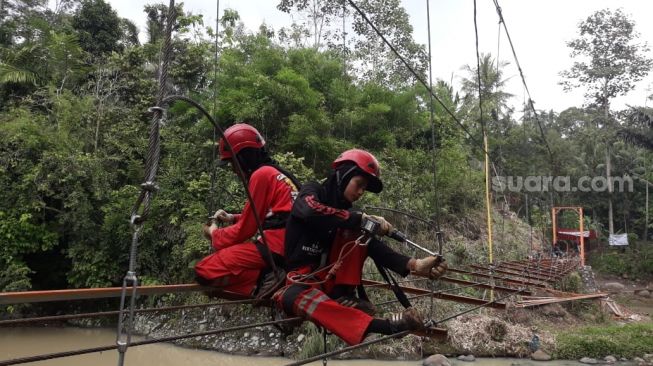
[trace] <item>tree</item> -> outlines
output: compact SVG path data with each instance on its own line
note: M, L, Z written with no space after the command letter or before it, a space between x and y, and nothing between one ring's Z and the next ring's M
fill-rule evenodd
M102 0L85 0L74 16L72 22L73 28L77 30L81 47L86 51L94 55L101 55L113 51L121 50L122 46L119 42L122 38L123 34L121 20L114 9Z
M326 39L323 40L323 36L327 36L330 32L325 32L325 27L328 28L329 26L343 9L342 2L327 0L301 0L297 1L287 0L281 0L277 6L279 10L288 13L294 8L305 18L304 24L292 24L296 27L299 26L306 30L305 35L312 35L313 39L313 43L312 47L319 50Z
M347 5L343 10L343 1L302 0L298 1L280 0L277 9L288 13L295 11L307 20L301 24L294 24L291 30L283 29L282 38L294 41L296 45L300 45L299 38L308 35L313 36L313 47L317 49L323 44L327 44L331 49L340 50L342 56L349 51L341 49L342 30L340 26L343 13L354 13L351 25L355 34L347 35L347 47L351 49L352 64L357 65L353 73L358 74L362 79L393 87L408 87L415 82L412 74L361 16ZM425 77L428 61L424 46L416 43L413 38L413 30L407 13L399 0L376 1L372 0L357 1L359 7L376 27L407 61L420 76ZM335 29L323 29L330 26Z
M485 115L481 117L488 126L488 130L494 130L499 133L503 132L509 127L510 121L509 117L512 111L507 102L513 95L504 91L507 80L503 78L503 68L509 64L507 62L503 62L497 66L495 62L490 54L482 54L480 62L481 94L483 104L482 108ZM469 76L462 79L462 90L464 94L464 108L477 119L479 115L479 104L477 67L473 67L467 65L462 68ZM499 125L500 121L504 124L503 128ZM491 124L487 122L495 122Z
M612 98L627 93L634 88L635 83L647 75L651 68L653 61L644 54L649 50L647 45L636 43L638 36L634 29L635 24L619 9L613 12L607 8L596 12L579 24L580 37L569 42L568 46L572 49L571 56L575 58L582 57L581 61L575 61L570 69L561 73L566 80L561 82L566 91L580 86L586 89L585 97L590 101L601 107L603 114L602 122L600 127L606 128L605 140L609 140L614 123L610 116L610 102ZM610 143L607 143L605 158L606 177L608 181L608 217L610 234L614 233L612 201L611 164Z

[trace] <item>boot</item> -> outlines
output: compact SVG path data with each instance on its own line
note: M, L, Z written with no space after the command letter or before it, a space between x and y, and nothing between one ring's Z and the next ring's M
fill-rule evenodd
M286 278L286 272L282 269L278 269L278 272L271 272L266 274L263 278L258 288L254 290L254 296L259 304L264 300L270 299L273 293L280 289L285 282Z
M354 296L342 296L335 301L344 306L355 308L364 312L371 316L375 316L376 310L375 306L370 302L359 298Z
M424 323L423 319L419 313L415 308L411 307L406 309L401 313L395 313L391 314L391 318L389 320L390 324L395 328L397 332L400 332L408 330L412 331L416 331L425 329Z

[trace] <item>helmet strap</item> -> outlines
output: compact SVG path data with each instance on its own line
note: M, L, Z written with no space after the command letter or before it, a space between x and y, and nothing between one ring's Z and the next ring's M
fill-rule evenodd
M341 175L340 172L340 170L336 170L336 178L339 188L340 186L343 190L347 187L341 187L343 180L350 174L355 170L356 170L357 166L355 165L353 165L346 171Z

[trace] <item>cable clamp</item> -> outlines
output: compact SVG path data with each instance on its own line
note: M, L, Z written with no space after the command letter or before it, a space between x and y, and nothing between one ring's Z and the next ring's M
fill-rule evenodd
M129 281L133 283L134 283L137 281L137 277L135 272L133 271L128 271L125 277L125 281Z
M155 182L151 181L146 181L140 185L143 190L150 192L155 192L159 190L159 187Z
M119 340L119 341L116 342L118 350L121 353L125 353L127 349L127 342Z
M149 107L148 110L149 113L153 113L158 112L162 114L164 113L165 109L161 107L157 106L152 106L154 107Z
M130 223L132 226L139 225L143 222L141 215L133 214L130 219Z

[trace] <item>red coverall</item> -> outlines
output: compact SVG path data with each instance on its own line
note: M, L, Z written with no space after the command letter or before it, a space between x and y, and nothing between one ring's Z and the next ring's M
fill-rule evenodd
M291 314L304 317L332 332L350 345L359 344L365 337L365 333L373 317L358 309L342 305L327 295L337 285L346 285L357 286L361 283L363 263L367 257L367 246L355 245L353 251L343 259L342 265L333 278L321 285L291 285L282 295L274 297L277 303L282 303L285 308L292 307ZM337 234L330 251L329 263L336 261L342 248L347 251L352 247L348 243L360 236L360 230L353 231L340 229ZM305 274L311 272L311 267L302 267L296 272ZM326 278L327 271L319 273L316 277L320 281ZM287 314L290 309L285 310Z
M335 276L323 284L298 284L288 283L288 286L274 295L275 302L287 314L293 316L301 316L327 329L351 345L360 343L365 337L367 329L374 318L361 310L341 305L330 296L337 296L332 291L336 285L355 286L361 283L363 264L368 255L381 265L403 276L409 274L406 265L410 258L395 252L380 240L372 240L368 246L351 244L361 233L360 227L361 213L350 208L351 204L344 202L329 202L329 189L333 189L328 181L322 185L309 183L304 185L294 206L287 226L286 261L289 270L304 274L309 273L317 267L320 249L328 250L328 264L337 262L342 249L346 252L354 245L353 249L344 259L340 268L335 272ZM320 272L315 280L307 280L317 282L323 280L326 276L327 272Z
M257 227L254 215L258 217L261 223L277 214L285 214L289 213L298 190L291 180L274 167L265 165L254 171L250 177L248 187L257 212L253 211L249 201L245 205L241 214L234 215L234 224L224 228L217 229L212 232L212 245L216 251L196 264L195 269L197 275L202 278L211 281L211 285L229 291L249 296L255 288L259 275L268 265L254 243L246 240L253 238L257 231ZM284 256L285 227L264 230L264 235L270 251L278 255Z

